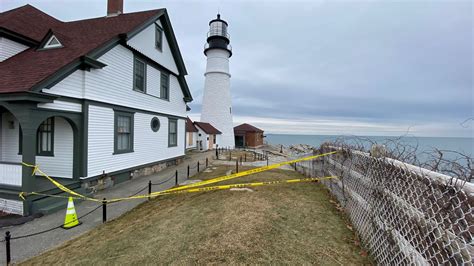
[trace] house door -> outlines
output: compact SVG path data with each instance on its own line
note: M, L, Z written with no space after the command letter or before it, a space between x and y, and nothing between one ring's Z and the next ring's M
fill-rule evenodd
M238 147L244 147L244 136L235 136L235 145Z
M212 149L213 148L214 138L216 136L212 135L209 135L209 142L208 140L209 145L208 149Z

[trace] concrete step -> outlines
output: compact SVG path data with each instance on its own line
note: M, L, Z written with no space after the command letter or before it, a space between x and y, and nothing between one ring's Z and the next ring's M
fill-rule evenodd
M32 206L32 212L35 213L49 214L55 212L59 210L63 210L65 211L67 206L68 200L68 198L45 197L37 200L33 201ZM77 188L73 190L83 195L86 195L86 190L83 188ZM67 197L70 195L62 191L62 193L55 194L55 195ZM81 200L74 199L74 203L76 204L80 202Z

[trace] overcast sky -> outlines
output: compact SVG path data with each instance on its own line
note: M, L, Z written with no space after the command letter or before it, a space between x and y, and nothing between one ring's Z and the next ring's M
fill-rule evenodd
M230 62L234 123L247 122L263 128L269 133L385 135L400 135L409 130L410 134L421 136L474 136L474 120L461 124L464 120L474 117L473 66L473 1L224 1L164 1L147 1L125 0L125 12L130 12L167 7L189 73L187 80L195 101L191 104L190 118L199 119L201 106L206 59L203 51L209 20L214 19L219 8L223 19L227 20L234 53ZM0 0L2 12L28 3L59 19L65 21L102 16L106 15L106 0L88 1L24 1Z

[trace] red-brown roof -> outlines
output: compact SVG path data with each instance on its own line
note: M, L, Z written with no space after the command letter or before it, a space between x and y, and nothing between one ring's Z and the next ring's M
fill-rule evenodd
M198 132L198 130L195 126L192 120L188 117L187 117L185 125L186 127L186 132Z
M200 128L207 134L222 134L222 133L210 124L205 122L194 122L194 124Z
M243 132L256 132L263 133L264 131L256 127L246 123L245 123L238 126L234 127L234 132L238 131Z
M31 48L8 59L0 64L0 93L24 91L28 91L35 85L51 76L65 66L71 63L122 34L126 34L145 23L154 16L158 16L165 9L160 9L119 15L112 17L105 17L69 22L62 22L29 5L28 5L0 14L0 27L38 42L42 41L50 29L56 35L64 47L56 49L40 50Z

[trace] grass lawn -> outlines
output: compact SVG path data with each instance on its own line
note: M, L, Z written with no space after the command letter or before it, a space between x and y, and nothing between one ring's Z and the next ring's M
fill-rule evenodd
M299 183L293 184L274 185L253 188L254 192L242 191L216 191L165 196L154 199L141 205L119 218L106 224L41 255L24 262L25 265L34 264L77 264L81 265L100 264L269 264L317 264L326 265L349 264L371 264L370 260L360 247L343 214L337 209L323 185L316 183ZM283 170L274 170L228 181L219 184L299 178L303 177L296 172ZM205 179L222 175L234 167L220 166L211 173L202 173L194 178Z

